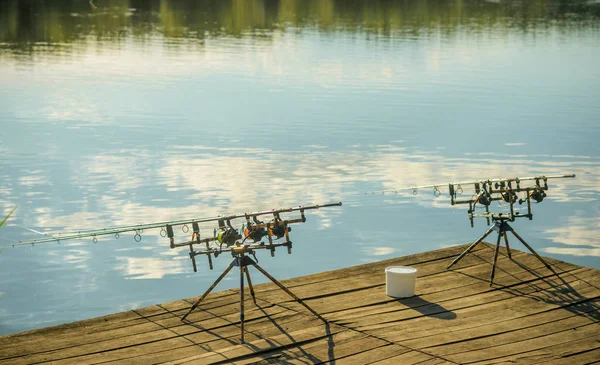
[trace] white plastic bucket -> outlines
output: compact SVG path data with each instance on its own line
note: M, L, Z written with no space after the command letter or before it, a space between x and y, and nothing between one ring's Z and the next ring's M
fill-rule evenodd
M386 276L386 295L396 298L405 298L414 296L414 292L416 279L416 274L417 270L415 268L407 266L394 266L385 268Z

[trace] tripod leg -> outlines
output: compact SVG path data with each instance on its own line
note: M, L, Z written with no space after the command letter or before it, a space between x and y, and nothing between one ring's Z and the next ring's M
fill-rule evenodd
M503 232L506 247L508 256L510 260L511 259L512 260L511 252L510 249L508 240L506 231Z
M495 275L495 269L497 261L501 239L503 236L504 231L499 231L498 234L497 243L495 248L494 257L493 263L490 276L490 286L492 286L494 277Z
M490 227L486 233L470 246L462 253L456 258L455 258L447 268L448 270L451 267L460 260L468 253L477 245L481 242L492 232L495 227L495 225L491 227Z
M201 297L201 298L196 301L188 311L181 319L183 321L205 298L218 284L227 274L233 267L235 262L235 259L229 266L221 275L211 286Z
M264 275L277 285L284 291L307 309L314 315L320 319L327 324L327 320L325 319L305 303L288 289L262 268L257 264L255 263L251 264Z
M529 245L513 230L512 233L522 244L528 248L533 255L539 260L551 271L555 274L558 275L558 274L542 257L538 255L536 251Z
M246 278L247 278L249 288L252 299L255 305L257 305L254 291L250 276L249 271L247 267L245 267Z
M240 318L241 338L241 342L243 345L244 341L244 272L247 268L244 266L240 265Z

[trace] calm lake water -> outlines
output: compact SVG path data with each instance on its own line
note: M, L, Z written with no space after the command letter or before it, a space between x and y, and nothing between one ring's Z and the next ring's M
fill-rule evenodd
M446 192L436 199L430 190L394 195L364 195L367 191L470 179L575 173L576 179L551 180L547 199L534 207L534 221L517 221L512 226L543 255L600 269L600 3L596 1L346 1L138 1L114 0L76 1L1 1L0 5L0 211L5 217L16 204L19 209L0 230L3 246L0 256L0 335L107 314L201 294L231 261L219 256L212 272L202 259L195 274L185 250L171 250L157 230L144 232L139 244L129 235L103 237L95 245L90 239L12 248L12 242L43 237L29 230L50 233L340 201L344 207L307 212L307 223L293 226L294 253L258 254L259 263L279 280L473 241L487 229L480 219L471 229L464 206L451 207ZM238 286L237 276L231 274L216 290ZM265 281L256 273L253 281Z

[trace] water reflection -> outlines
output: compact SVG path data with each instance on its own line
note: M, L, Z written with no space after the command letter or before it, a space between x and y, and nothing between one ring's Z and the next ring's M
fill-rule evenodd
M464 206L451 206L446 196L435 197L431 188L420 192L415 196L412 191L403 191L383 197L365 192L426 184L478 179L536 175L542 172L548 175L575 173L578 178L550 180L547 202L539 206L534 204L534 213L549 204L597 201L600 196L600 161L585 158L573 159L550 155L520 158L508 155L486 153L480 157L450 158L436 153L426 154L406 148L401 152L390 152L390 145L370 146L370 153L363 150L336 152L285 153L266 149L195 146L179 146L164 154L158 161L148 157L150 152L132 151L119 155L98 155L85 158L69 172L71 183L81 191L82 200L73 202L78 208L63 212L45 207L19 212L19 219L35 227L44 227L49 235L71 228L90 229L112 225L123 225L180 219L186 217L210 217L222 214L293 206L299 202L307 204L342 200L348 205L357 207L385 203L396 204L403 201L424 207L449 208L459 210L463 215ZM556 242L580 245L600 237L599 224L581 224L582 219L574 219L563 228L546 231L557 236ZM31 170L30 175L19 176L17 191L27 190L44 179L41 170ZM340 214L339 210L313 212L320 218L318 229L331 227L331 220ZM9 200L5 200L5 210L10 208ZM387 252L386 247L372 252ZM465 194L473 193L466 186ZM499 210L507 213L508 206Z
M568 217L567 221L562 226L545 230L546 237L556 244L565 245L568 247L560 246L549 247L544 250L552 254L556 254L580 256L600 256L600 222L596 216L592 217L586 217L579 214ZM573 246L581 246L579 247L571 247Z
M540 36L550 28L572 32L580 31L584 27L596 27L600 11L598 4L587 1L547 0L531 2L513 1L486 1L442 0L422 2L390 1L371 2L339 0L285 1L239 1L235 0L225 1L175 1L95 0L96 10L86 1L46 1L28 2L9 0L0 4L0 42L17 54L30 54L40 52L54 52L58 54L73 51L73 44L110 41L121 47L127 47L126 40L132 38L141 44L157 36L165 37L166 46L183 47L187 44L202 45L203 39L223 36L248 37L269 40L275 32L291 29L296 33L311 27L327 33L345 32L362 33L369 37L384 37L404 35L406 39L441 33L446 37L469 31L476 38L494 28L496 36L502 36L502 29L513 29L523 32L535 32L542 29ZM177 44L168 42L170 38L178 39Z
M122 270L125 278L128 279L161 279L166 275L182 274L187 272L189 268L189 264L185 257L178 256L177 258L172 259L129 257L117 257L117 261L121 262L117 267L118 270Z

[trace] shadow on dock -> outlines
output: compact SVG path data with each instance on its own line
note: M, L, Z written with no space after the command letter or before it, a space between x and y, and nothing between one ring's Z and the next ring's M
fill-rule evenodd
M396 302L416 311L420 313L424 316L441 319L447 320L451 320L457 318L456 314L452 311L445 308L441 305L437 303L433 303L426 300L418 296L414 296L409 298L397 299Z
M597 322L600 321L600 306L596 301L597 297L587 297L581 294L573 285L574 283L585 288L598 288L584 278L579 276L571 270L562 270L557 263L551 264L553 272L542 266L532 268L520 262L515 257L511 259L501 250L499 255L504 257L524 271L531 275L531 279L522 280L516 273L497 264L496 273L502 273L505 277L513 279L514 283L505 286L499 285L496 280L491 290L500 290L516 296L526 297L535 300L559 306L555 309L561 308L569 311L576 315L583 316ZM456 271L462 275L483 281L488 281L480 277L462 272ZM492 266L492 261L482 255L472 254Z
M559 268L555 265L551 265L556 273L552 273L544 268L550 276L543 275L536 271L531 269L517 261L513 261L519 266L533 275L539 280L532 282L524 282L526 288L519 288L505 287L499 289L515 295L523 296L550 304L556 305L577 315L585 317L597 322L600 321L600 305L593 301L599 299L596 297L587 297L579 292L572 284L582 285L586 288L598 288L579 274L568 271L556 270Z
M335 343L332 336L331 328L329 323L325 323L325 334L327 339L328 351L328 359L320 359L311 354L304 349L301 343L297 343L293 336L291 335L264 311L263 307L257 306L257 307L271 323L275 327L290 340L290 346L282 347L275 343L271 343L268 339L264 339L277 351L272 354L265 354L264 359L260 363L269 363L286 364L291 362L286 361L282 352L284 350L288 347L292 347L298 350L303 358L309 361L309 363L320 363L326 361L330 364L335 364L335 355L334 351ZM250 344L246 344L257 352L261 349Z
M186 319L181 321L181 325L187 325L193 327L197 329L201 332L205 332L213 336L218 339L229 343L232 345L236 345L238 342L233 339L229 337L225 337L212 330L209 328L204 327L197 323ZM207 351L213 351L210 347L198 343L186 337L194 333L180 334L176 332L172 332L182 338L186 340L192 344L201 348ZM175 317L180 319L180 315L177 314L161 305L157 305L161 308ZM213 317L217 318L220 316L210 313L210 310L203 309L204 312L213 315ZM234 322L228 320L229 324L234 324ZM158 325L158 322L150 321Z

